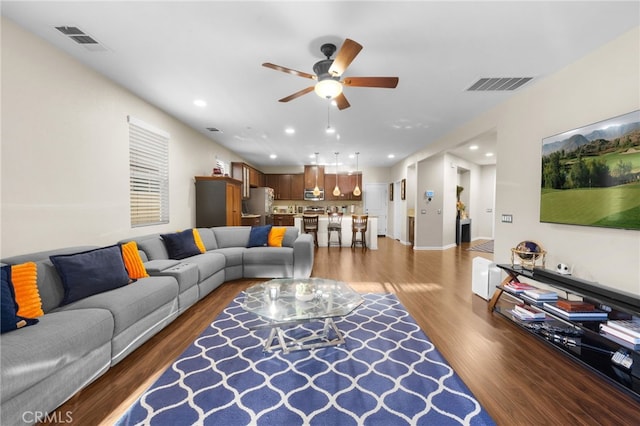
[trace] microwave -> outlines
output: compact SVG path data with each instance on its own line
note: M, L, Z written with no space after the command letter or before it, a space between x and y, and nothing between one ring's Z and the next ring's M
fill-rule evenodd
M316 196L313 192L313 188L311 189L305 189L304 192L304 200L309 201L323 201L324 199L324 189L320 189L320 194Z

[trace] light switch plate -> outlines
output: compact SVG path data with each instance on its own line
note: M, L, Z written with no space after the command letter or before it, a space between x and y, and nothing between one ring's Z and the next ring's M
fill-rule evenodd
M506 223L513 223L513 215L511 214L502 214L501 217L501 222Z

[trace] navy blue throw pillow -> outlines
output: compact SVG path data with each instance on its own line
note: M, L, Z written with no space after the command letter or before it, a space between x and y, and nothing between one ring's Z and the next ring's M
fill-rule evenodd
M170 258L172 259L179 260L200 254L201 254L200 250L195 243L192 229L188 229L181 232L169 234L163 234L161 235Z
M266 225L264 226L258 226L252 227L250 232L249 241L246 247L262 247L268 245L268 237L272 227L272 225Z
M8 265L1 268L1 283L0 294L1 298L0 315L0 322L1 328L0 333L4 333L10 331L29 325L32 325L38 322L38 319L29 319L18 316L17 312L19 308L15 298L15 293L11 279L11 266Z
M68 304L93 295L121 287L129 283L129 277L124 265L119 245L111 246L74 254L49 256L61 278L65 292L63 299L60 306Z

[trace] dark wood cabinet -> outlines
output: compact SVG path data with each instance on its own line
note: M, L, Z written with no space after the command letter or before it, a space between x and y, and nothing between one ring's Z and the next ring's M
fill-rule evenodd
M294 226L294 215L290 214L274 214L273 217L273 226Z
M244 163L238 162L232 162L232 177L242 182L241 193L242 195L242 199L246 199L250 198L250 188L260 187L264 186L264 174L258 170Z
M236 226L241 224L242 199L241 194L241 188L242 182L233 178L225 177L196 176L196 227L232 226Z
M277 200L302 200L304 193L304 176L301 174L267 174L265 177L266 186L274 189L274 198Z
M241 220L241 225L244 226L260 226L260 216L255 217L251 216L252 217L242 217Z
M338 174L337 179L335 174L328 175L325 175L325 200L334 201L358 201L362 200L362 195L356 196L352 193L356 185L360 178L360 175L350 174ZM341 193L339 196L334 196L333 191L336 184L336 179Z
M311 189L315 187L317 182L318 187L321 189L324 187L325 177L325 170L324 166L309 165L305 165L304 170L304 189Z
M291 175L290 198L288 199L295 200L304 200L304 175L300 174L295 174Z

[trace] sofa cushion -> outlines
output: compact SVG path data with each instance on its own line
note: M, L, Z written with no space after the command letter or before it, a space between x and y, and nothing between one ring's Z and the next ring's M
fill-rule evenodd
M149 238L139 239L141 240L136 239L139 248L143 250L149 260L164 259L169 259L169 255L167 251L166 247L160 235L154 235Z
M27 318L36 318L44 315L42 308L42 303L37 284L37 266L35 262L28 262L11 266L11 279L15 294L15 299L19 307L18 315Z
M243 261L245 265L284 265L286 264L293 265L293 249L288 247L256 247L245 250L243 257Z
M263 226L255 226L251 228L248 242L246 247L264 247L268 245L268 240L269 234L272 228L272 225L265 225Z
M214 233L218 248L241 247L246 247L249 240L249 235L251 231L251 226L225 226L223 227L216 227L212 228Z
M139 252L136 241L131 241L121 245L121 250L124 263L129 276L132 279L144 278L149 276L146 270Z
M286 232L288 228L282 227L272 227L269 233L268 240L268 247L282 247L283 240Z
M218 253L224 255L225 259L225 268L234 266L238 266L243 264L243 254L247 249L243 247L231 247L219 249L214 251L214 253Z
M119 246L115 245L70 255L56 255L49 257L61 277L65 292L61 305L65 305L92 295L119 288L129 283L129 278L126 271Z
M190 257L182 262L194 264L198 267L198 282L202 282L219 271L223 270L226 264L226 260L224 255L215 251Z
M109 310L113 316L114 322L114 337L146 316L178 297L178 284L175 278L166 276L152 276L152 277L140 279L133 283L124 287L91 296L61 307L57 311L78 309L99 308Z
M213 230L209 228L196 228L205 247L206 251L214 250L218 248L218 246Z
M190 228L187 230L170 234L162 234L161 236L167 249L168 254L171 259L181 260L201 253L195 242L193 232Z
M113 334L113 318L109 311L99 309L89 309L45 314L41 319L38 325L2 335L1 340L2 347L0 377L2 382L0 400L5 401L31 387L36 386L44 379L79 360L94 350L110 342ZM54 388L47 392L56 392Z
M295 242L299 235L299 229L296 227L286 227L286 231L282 244L283 247L293 247Z
M1 268L1 286L0 290L1 302L0 311L1 315L0 322L1 328L0 332L4 333L37 323L38 319L28 319L17 315L18 309L18 305L15 300L15 295L11 279L11 266L6 265Z
M151 275L156 274L170 268L180 264L181 262L177 260L169 259L158 259L156 260L151 260L144 263L146 269Z

